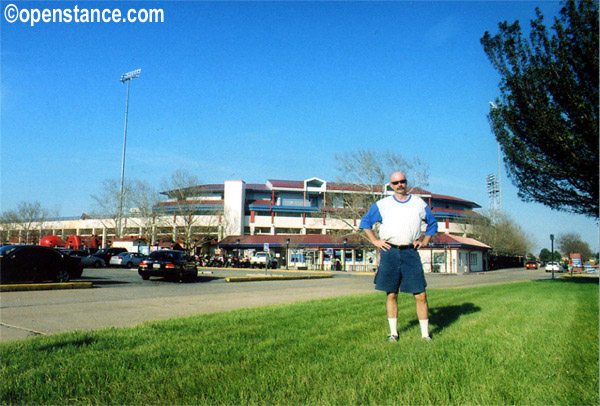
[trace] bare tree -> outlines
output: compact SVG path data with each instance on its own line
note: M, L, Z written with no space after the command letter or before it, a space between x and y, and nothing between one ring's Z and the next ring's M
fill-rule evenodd
M28 243L34 242L42 237L43 224L50 216L50 212L41 206L40 202L23 202L18 203L16 210L10 210L2 214L2 226L7 232L7 238L11 229L15 229L21 232L21 239Z
M202 197L204 193L200 185L199 179L194 175L182 169L176 171L167 179L162 182L163 194L166 194L172 201L175 210L172 221L174 227L182 225L184 232L184 242L186 251L192 251L198 246L203 244L207 240L213 237L212 232L216 230L217 224L215 217L223 213L218 213L212 210L206 210ZM194 233L194 228L198 229L201 225L205 231ZM201 224L201 214L205 221L208 217L208 223Z
M8 210L10 211L3 212L0 217L0 228L1 232L0 237L0 243L10 243L11 234L19 229L19 220L15 210Z
M142 229L141 234L145 236L150 244L154 244L156 237L156 228L161 222L161 217L156 214L155 207L160 202L160 195L153 186L146 182L138 180L132 181L130 197L132 207L131 211L133 216L132 223L136 224Z
M404 173L409 183L409 192L417 190L428 185L428 165L417 158L410 160L397 153L389 151L383 152L360 150L334 155L337 164L338 182L344 184L344 189L354 189L353 192L343 192L334 196L326 210L329 216L341 221L352 230L351 233L357 233L360 220L373 203L385 196L390 176L393 172L400 171Z
M108 228L114 228L116 237L118 238L122 237L122 232L123 226L120 230L118 226L119 219L120 183L115 177L110 179L105 179L102 184L102 188L99 195L94 194L90 196L95 201L95 206L93 211L94 215L98 217L101 223ZM131 181L125 180L123 191L123 200L122 213L128 213L131 206L131 192L132 188Z

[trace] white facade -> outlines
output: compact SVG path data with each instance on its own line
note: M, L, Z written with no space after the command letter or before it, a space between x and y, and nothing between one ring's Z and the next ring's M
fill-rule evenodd
M230 181L225 181L224 190L224 222L225 226L224 235L242 235L244 232L244 223L245 186L245 182L240 180L234 180Z

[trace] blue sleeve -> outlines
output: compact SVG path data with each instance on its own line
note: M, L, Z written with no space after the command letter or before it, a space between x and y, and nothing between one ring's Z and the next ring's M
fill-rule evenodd
M371 208L367 213L362 219L359 226L359 229L371 229L374 224L382 221L382 217L380 213L379 209L376 203L371 206Z
M436 220L431 210L427 205L425 209L426 216L425 221L427 225L425 233L426 236L433 236L437 233L438 229L438 225Z

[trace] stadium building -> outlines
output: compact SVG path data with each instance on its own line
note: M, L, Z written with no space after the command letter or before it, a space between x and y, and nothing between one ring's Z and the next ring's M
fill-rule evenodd
M269 180L264 184L247 183L242 180L228 180L221 184L206 184L161 192L167 199L153 207L153 221L150 226L133 211L125 219L124 234L128 240L144 238L158 245L169 239L173 244L191 240L201 243L194 244L196 251L231 253L238 255L247 255L257 251L269 251L277 260L280 267L321 270L340 269L351 271L370 271L377 267L377 253L358 229L361 218L375 200L394 192L386 185L367 187L360 185L329 182L316 177L304 180ZM426 272L460 273L487 270L487 257L490 247L469 237L473 222L484 218L474 210L481 208L477 203L451 196L435 194L423 189L414 188L409 192L427 201L438 223L438 234L427 247L421 248L420 252ZM110 242L117 245L114 220L84 217L47 221L40 225L44 235L97 235L102 237L103 246Z

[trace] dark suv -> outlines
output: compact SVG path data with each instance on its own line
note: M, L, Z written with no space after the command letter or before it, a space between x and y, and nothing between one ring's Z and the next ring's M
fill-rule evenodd
M8 245L0 247L0 283L4 284L14 282L41 282L46 281L63 282L67 282L72 279L81 277L83 269L78 258L73 258L66 254L52 248L40 246L28 245Z
M138 271L143 280L148 280L151 276L156 277L161 277L175 279L181 281L185 280L194 281L197 279L198 273L195 261L187 257L184 252L172 250L161 250L153 252L144 260L139 264Z

